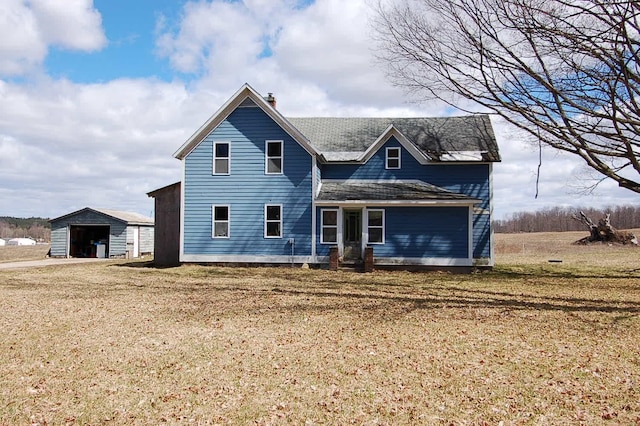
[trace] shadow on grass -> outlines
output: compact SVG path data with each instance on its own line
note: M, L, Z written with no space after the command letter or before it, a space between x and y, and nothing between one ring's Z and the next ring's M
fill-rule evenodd
M167 269L178 268L181 266L180 264L176 265L156 265L154 260L150 260L148 261L134 261L123 263L118 263L110 265L110 267L115 267L138 268L145 268L163 270Z
M416 297L396 295L350 293L339 293L320 291L305 291L277 288L271 292L296 296L307 296L325 298L335 298L368 300L406 305L405 308L420 309L459 308L496 308L514 310L534 310L576 312L590 312L613 313L640 314L640 303L617 300L610 300L564 297L548 297L521 295L504 292L496 292L473 290L452 287L438 291L449 294L432 294Z
M547 311L614 313L635 316L640 314L640 302L605 298L607 287L592 283L584 287L581 280L585 278L611 280L634 278L616 271L612 274L585 271L547 270L536 271L534 267L519 268L501 267L489 272L464 276L445 273L397 273L389 272L369 274L355 273L339 273L327 271L304 271L300 269L213 267L180 268L157 288L165 292L174 292L190 295L190 303L201 305L207 311L206 305L216 305L219 293L232 294L234 298L255 300L255 309L264 304L267 297L275 295L296 298L300 300L288 300L284 303L276 302L271 308L277 310L304 310L315 311L360 308L407 312L417 310L448 308ZM564 292L579 294L585 289L596 288L593 298L546 294L544 288L550 286L558 287ZM477 289L478 285L500 286L514 281L522 290L508 291ZM122 263L109 266L158 269L151 261ZM216 278L238 279L238 285L216 282ZM640 281L638 285L625 286L624 291L640 291ZM257 280L256 285L246 284L245 279ZM537 279L529 289L527 282L532 279ZM156 286L142 285L150 289Z
M543 265L509 266L496 266L493 271L488 272L487 275L499 279L512 279L537 277L542 278L559 278L572 279L583 278L606 279L627 279L636 277L640 279L640 269L613 269L601 267L595 267L588 269L571 269L561 266L555 267L545 264Z

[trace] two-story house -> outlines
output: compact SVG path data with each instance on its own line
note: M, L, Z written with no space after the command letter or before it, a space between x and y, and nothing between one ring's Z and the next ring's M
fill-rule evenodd
M485 115L439 118L286 118L277 110L272 95L264 98L246 83L180 147L174 156L182 161L180 240L180 262L328 264L331 250L344 262L361 260L366 247L372 248L376 266L418 265L444 267L493 266L493 256L491 220L492 202L492 164L501 160L489 118Z

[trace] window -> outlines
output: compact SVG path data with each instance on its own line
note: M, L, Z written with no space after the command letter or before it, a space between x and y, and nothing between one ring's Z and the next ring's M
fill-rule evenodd
M326 244L331 243L337 243L337 225L338 211L326 209L321 211L321 242Z
M229 227L229 206L223 205L213 205L212 208L213 221L212 234L212 238L230 238Z
M213 174L222 175L230 175L230 144L227 142L215 142L213 148Z
M367 210L367 217L368 241L369 244L384 244L384 210Z
M265 238L282 238L282 205L265 205Z
M283 141L266 141L265 154L265 174L283 174Z
M400 160L401 152L400 148L396 147L390 147L386 149L386 169L400 169Z

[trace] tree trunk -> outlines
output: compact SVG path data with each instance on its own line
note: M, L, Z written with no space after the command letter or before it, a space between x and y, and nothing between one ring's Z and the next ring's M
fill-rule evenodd
M589 236L575 242L577 244L585 244L597 242L606 243L630 244L637 245L638 243L637 239L632 233L625 231L618 231L610 224L610 214L608 213L599 220L597 224L593 224L595 223L581 211L580 211L579 215L573 214L572 218L582 223L588 227L590 232Z

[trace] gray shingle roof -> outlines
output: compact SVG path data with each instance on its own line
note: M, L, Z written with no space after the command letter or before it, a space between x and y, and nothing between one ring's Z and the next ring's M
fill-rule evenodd
M470 201L474 199L462 194L455 193L439 187L421 181L403 182L331 182L323 182L318 196L316 200L323 201L346 201L355 200L378 201L428 201L426 200Z
M477 153L473 159L492 162L501 161L498 148L488 115L473 115L469 116L432 118L347 118L325 117L303 118L286 118L328 159L339 160L348 160L356 157L355 153L361 153L367 150L383 133L391 124L428 157L436 161L448 159L452 160L459 153ZM463 161L463 157L457 159Z

